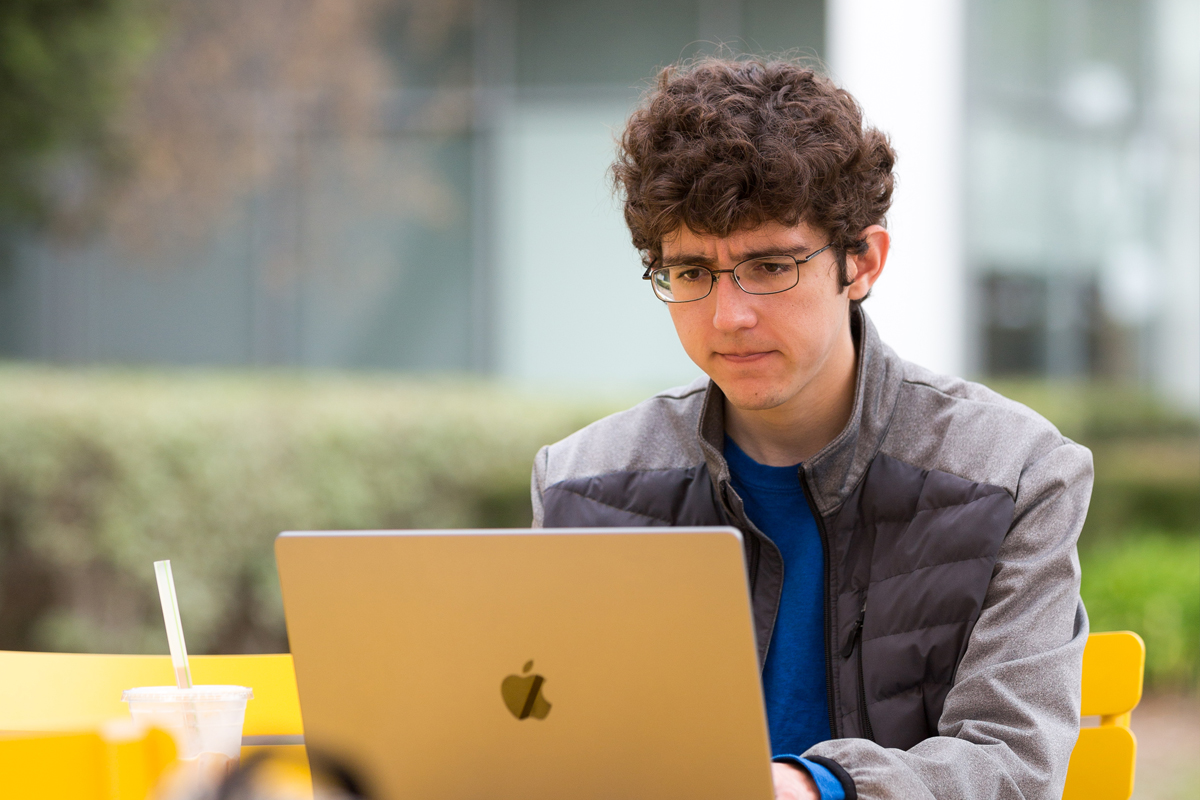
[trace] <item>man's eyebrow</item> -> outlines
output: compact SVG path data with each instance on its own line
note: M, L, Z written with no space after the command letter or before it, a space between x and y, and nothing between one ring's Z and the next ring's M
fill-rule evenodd
M744 261L768 256L791 255L801 257L813 249L806 245L797 245L790 248L760 248L746 252L739 257L736 263L740 263ZM669 260L664 257L663 263L669 265L686 265L709 266L716 264L718 260L701 253L680 254Z

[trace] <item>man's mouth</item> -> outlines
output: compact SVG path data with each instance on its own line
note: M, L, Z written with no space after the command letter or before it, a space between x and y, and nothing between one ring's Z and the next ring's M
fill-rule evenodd
M717 355L733 363L743 364L752 362L763 359L770 355L772 351L746 351L744 352L718 352Z

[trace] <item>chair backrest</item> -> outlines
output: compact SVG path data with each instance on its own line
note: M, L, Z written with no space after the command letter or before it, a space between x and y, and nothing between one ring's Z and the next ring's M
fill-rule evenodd
M1128 800L1133 790L1136 754L1136 740L1129 728L1131 712L1141 700L1145 657L1145 643L1135 632L1092 633L1086 643L1083 661L1081 714L1085 717L1100 717L1099 726L1082 728L1070 760L1063 800Z
M0 731L22 731L83 730L95 728L107 720L129 718L128 707L121 700L122 690L139 686L170 685L175 681L169 656L74 654L0 651ZM303 733L292 658L289 654L267 655L195 656L190 659L193 681L197 684L232 684L252 687L255 696L248 704L243 732L245 736L297 736Z
M0 738L0 793L5 797L47 800L145 800L167 768L175 762L176 750L170 735L160 730L121 732L110 730L100 732L37 734Z

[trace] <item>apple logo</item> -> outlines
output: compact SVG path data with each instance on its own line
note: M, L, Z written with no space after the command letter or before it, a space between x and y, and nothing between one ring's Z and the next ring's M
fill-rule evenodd
M551 710L551 703L544 698L541 691L545 680L543 676L535 674L529 674L535 663L531 660L524 665L523 671L524 675L509 675L501 683L501 693L506 706L517 719L523 720L531 716L537 719L544 719Z

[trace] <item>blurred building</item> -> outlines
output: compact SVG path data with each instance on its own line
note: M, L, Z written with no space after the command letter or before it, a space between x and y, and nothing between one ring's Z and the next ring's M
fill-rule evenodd
M1096 375L1150 382L1181 401L1197 402L1200 361L1200 156L1200 4L1187 0L1128 2L1070 0L987 2L969 1L966 167L967 251L978 337L978 368L985 372L1063 376Z
M622 123L658 66L725 44L736 52L784 52L817 57L860 99L870 120L891 133L900 155L892 261L867 308L900 354L938 369L969 374L1115 378L1153 385L1185 405L1200 402L1200 15L1195 0L786 0L593 0L483 0L460 3L381 2L360 34L379 55L374 77L325 88L332 99L263 78L256 61L210 92L201 120L212 121L211 164L198 169L193 183L213 182L208 204L174 203L179 193L156 194L86 240L25 239L0 282L0 355L66 362L256 365L478 372L533 382L666 386L697 375L674 338L666 312L646 288L605 173ZM338 116L340 95L359 97L361 113ZM340 64L335 36L324 71ZM224 141L246 161L222 158ZM169 47L155 68L173 69Z

